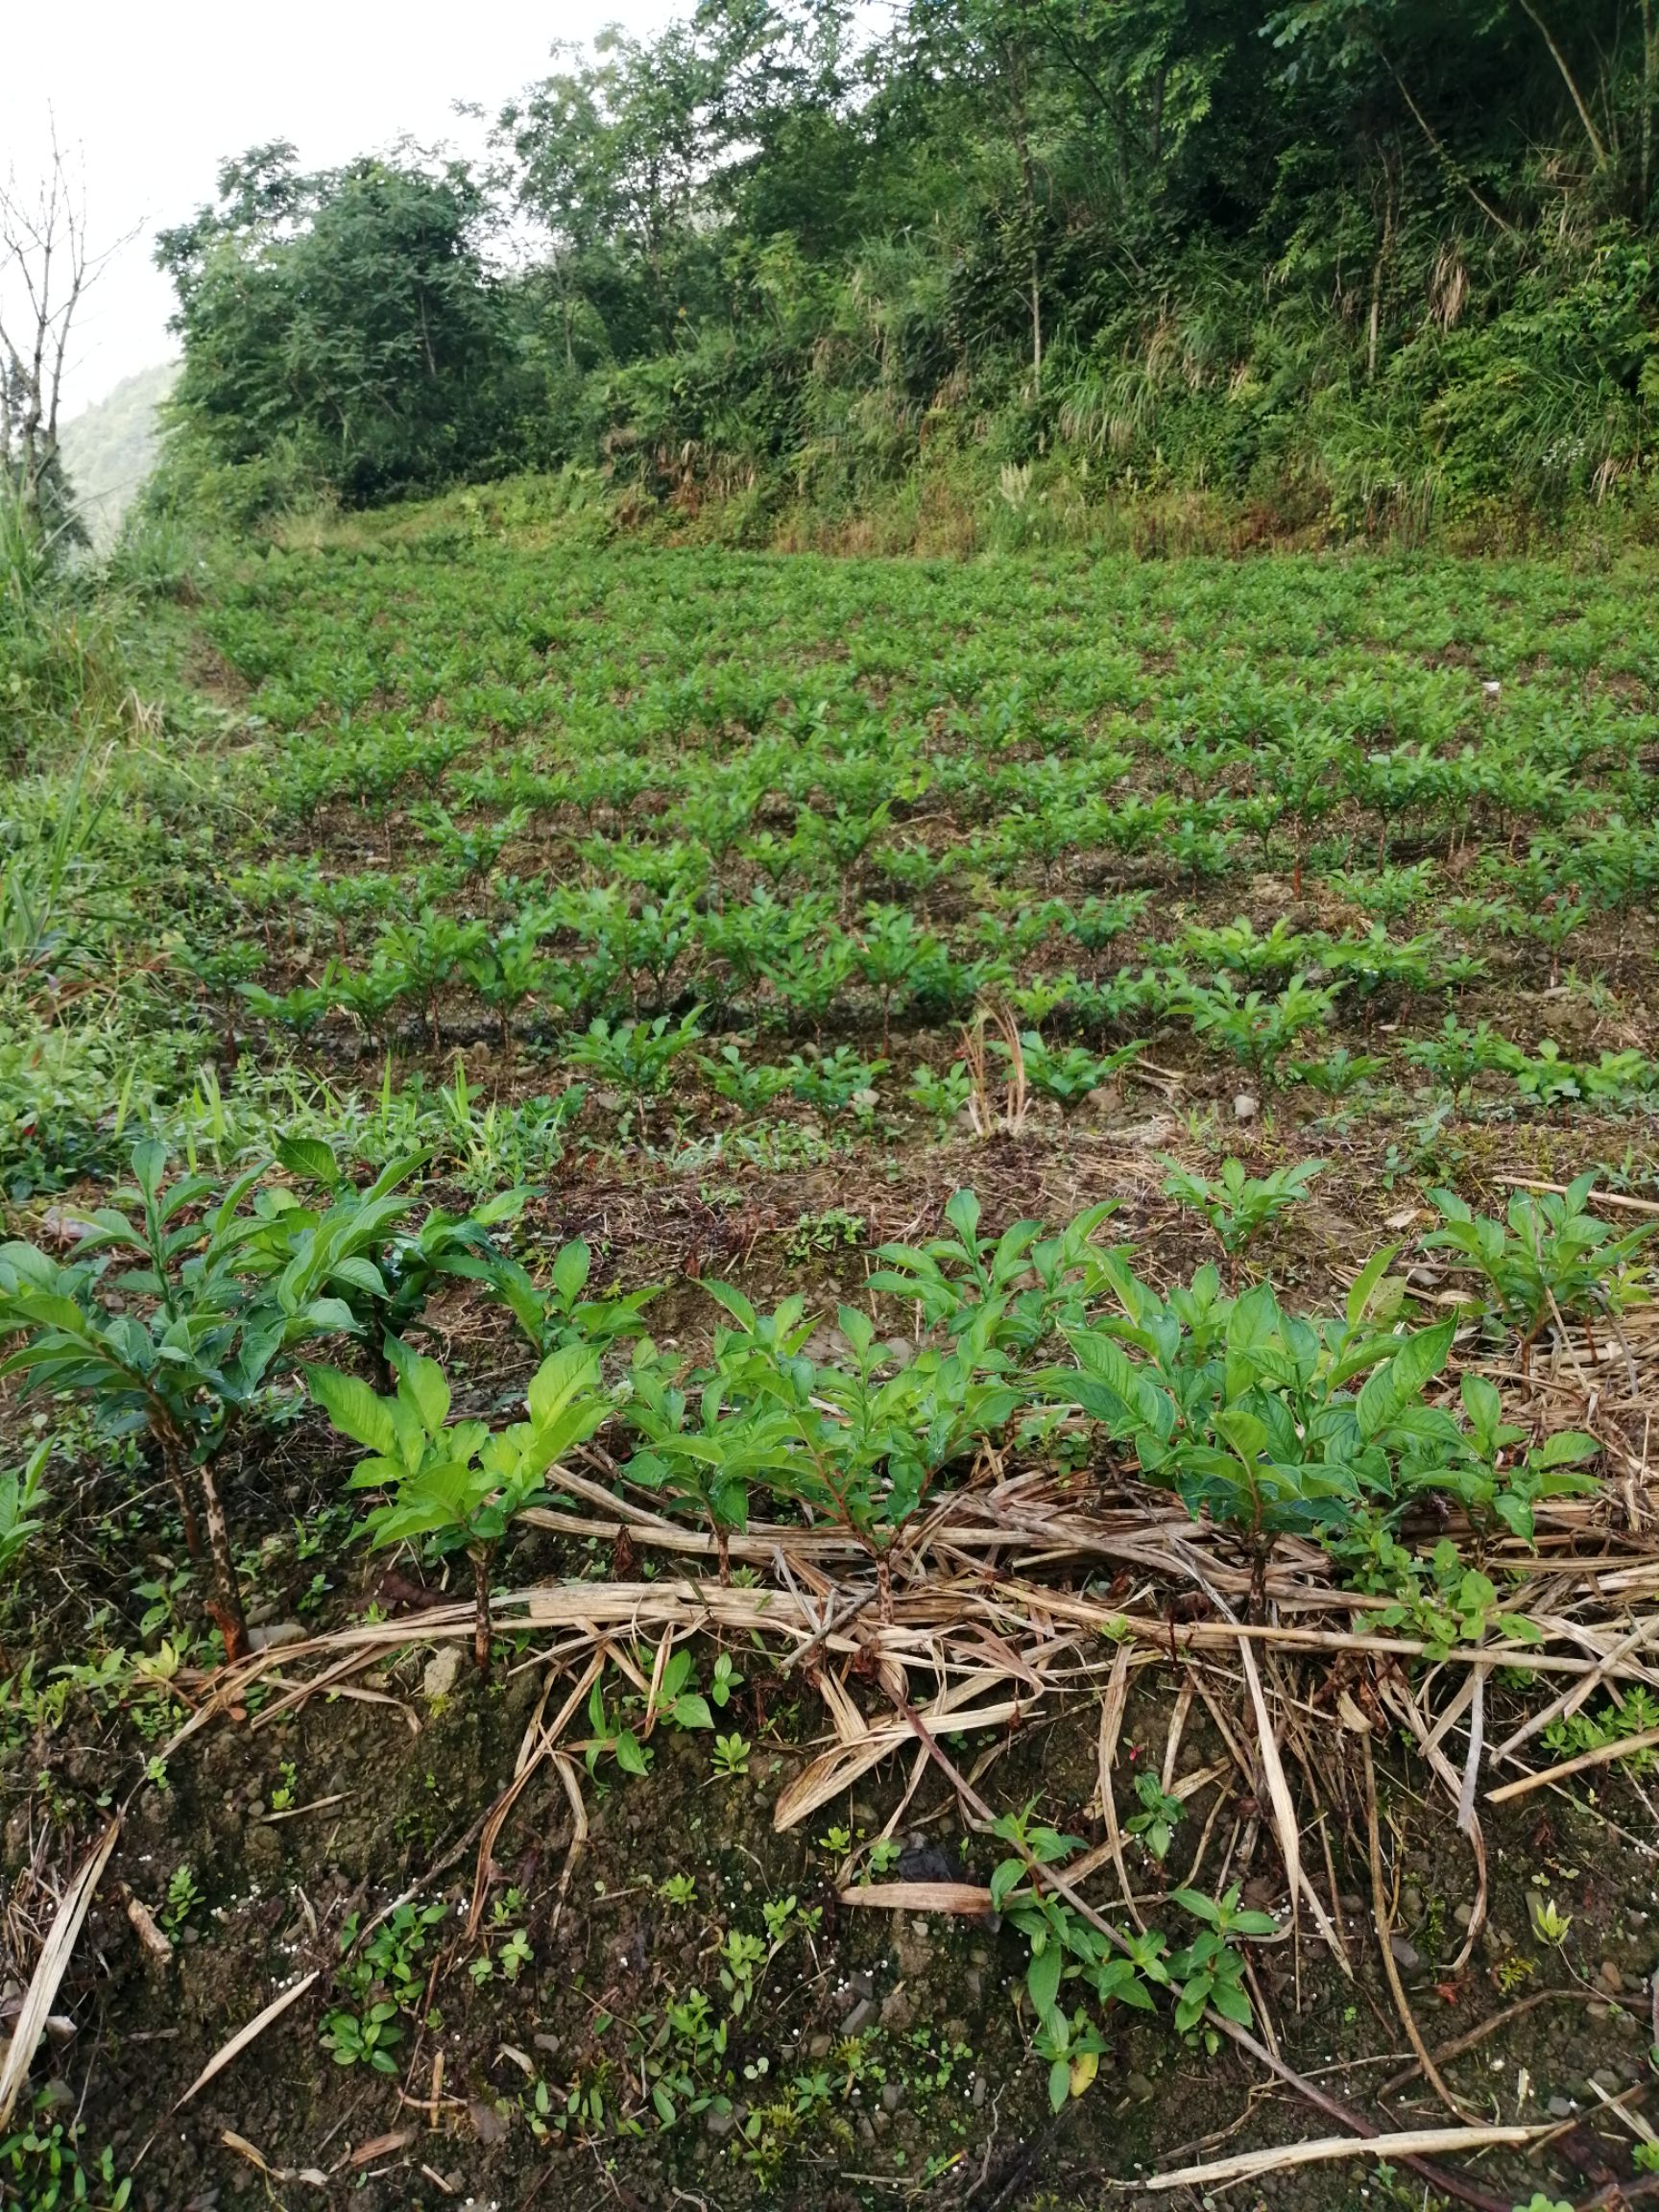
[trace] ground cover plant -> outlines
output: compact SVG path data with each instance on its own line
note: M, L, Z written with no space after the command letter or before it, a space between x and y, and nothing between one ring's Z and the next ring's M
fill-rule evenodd
M132 685L36 717L0 809L0 1627L8 2029L0 2176L20 2203L352 2202L1075 2205L1154 2171L1188 2203L1241 2173L1265 2204L1638 2202L1653 2162L1653 1540L1659 750L1646 563L1319 561L919 565L519 542L413 508L204 558L184 598L156 588L121 603Z

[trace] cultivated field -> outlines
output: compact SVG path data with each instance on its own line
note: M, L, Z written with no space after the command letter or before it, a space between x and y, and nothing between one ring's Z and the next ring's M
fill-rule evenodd
M1197 2205L1241 2154L1314 2136L1451 2130L1446 2146L1269 2171L1219 2201L1277 2206L1637 2201L1649 2167L1659 1679L1645 1655L1659 1553L1651 1488L1659 1344L1647 1303L1659 1216L1659 675L1650 566L1358 559L956 565L514 545L405 516L249 559L127 611L148 694L110 747L28 758L0 805L4 988L0 1385L8 2003L14 2013L79 1869L110 1843L0 2171L41 2212L55 2158L99 2204L204 2204L1094 2207L1112 2180L1222 2162L1164 2200ZM281 2001L251 2044L169 2114L231 2035Z

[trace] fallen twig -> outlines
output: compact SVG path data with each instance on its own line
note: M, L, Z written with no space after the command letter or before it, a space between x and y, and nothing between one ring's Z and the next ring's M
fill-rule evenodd
M1554 1767L1537 1771L1487 1792L1487 1803L1497 1804L1509 1801L1580 1772L1612 1763L1624 1756L1659 1745L1659 1727L1611 1741Z
M1326 2137L1272 2149L1240 2153L1232 2157L1148 2177L1139 2186L1150 2192L1181 2187L1199 2188L1311 2164L1361 2156L1403 2161L1496 2147L1527 2144L1545 2131L1537 2127L1514 2125L1428 2128L1375 2135L1367 2138Z

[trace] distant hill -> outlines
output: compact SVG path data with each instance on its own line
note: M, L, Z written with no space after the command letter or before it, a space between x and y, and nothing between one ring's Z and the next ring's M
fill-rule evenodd
M102 550L114 540L124 512L141 487L155 461L158 433L158 412L178 377L179 364L168 362L125 378L103 399L61 427L60 442L64 466L95 545Z

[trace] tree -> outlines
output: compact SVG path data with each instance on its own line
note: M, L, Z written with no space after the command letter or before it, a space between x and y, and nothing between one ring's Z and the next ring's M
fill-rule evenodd
M276 141L224 165L217 203L158 238L156 259L174 279L186 359L175 399L179 417L222 463L277 462L357 501L430 485L494 465L512 404L513 353L500 291L482 260L485 198L464 164L427 161L411 149L311 176L300 173L292 146Z
M31 537L58 548L81 539L59 452L59 420L70 338L81 301L117 247L95 252L89 248L84 191L74 167L53 131L46 177L34 188L21 185L13 170L0 188L0 468Z

